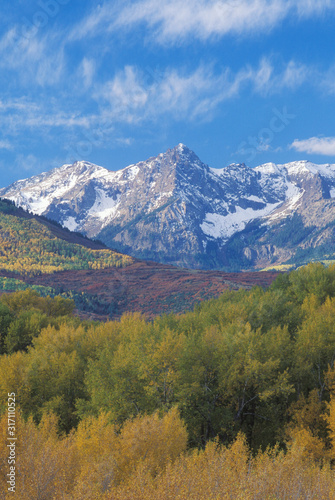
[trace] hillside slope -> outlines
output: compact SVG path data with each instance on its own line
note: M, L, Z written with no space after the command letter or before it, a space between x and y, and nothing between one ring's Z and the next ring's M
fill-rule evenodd
M194 271L156 263L140 261L105 248L100 244L60 227L49 221L17 208L7 200L0 200L0 293L33 288L43 295L53 296L60 294L75 301L77 308L77 313L83 317L102 319L119 317L125 312L141 312L152 318L161 313L182 312L192 309L195 304L203 300L219 296L223 291L229 289L250 288L254 285L267 286L275 279L276 273L262 273L230 274L219 272Z
M76 269L97 269L113 267L122 267L133 263L132 258L106 248L102 245L86 239L80 235L72 233L46 220L28 213L5 200L0 200L0 270L16 272L25 275L34 275L44 273L52 273L56 271Z

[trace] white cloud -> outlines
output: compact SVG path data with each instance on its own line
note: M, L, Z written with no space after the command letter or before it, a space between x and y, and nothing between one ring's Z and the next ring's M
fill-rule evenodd
M301 64L297 63L293 61L290 61L286 68L284 72L281 80L281 84L283 87L294 88L301 85L308 77L312 77L313 73L315 73L313 69Z
M325 137L321 138L313 137L305 140L296 140L292 143L290 147L300 152L305 152L309 154L317 154L324 155L335 156L335 137Z
M95 75L95 67L96 65L94 60L90 59L89 59L85 57L82 61L80 68L81 77L82 77L84 85L87 88L91 86Z
M126 6L115 21L114 27L128 27L138 23L144 22L153 30L155 37L162 42L173 41L182 41L190 36L204 40L213 36L222 36L231 33L252 32L256 29L268 30L273 24L284 18L287 10L283 2L276 0L271 1L271 6L264 0L238 0L233 2L229 1L181 0L164 1L159 4L154 0L143 0Z
M277 71L270 61L263 58L257 67L243 67L235 73L229 68L216 69L213 65L200 65L192 70L169 68L159 72L151 68L142 69L134 66L126 66L115 74L113 78L99 86L95 84L89 98L91 112L83 112L82 103L82 94L75 100L64 97L45 100L37 98L34 100L27 98L0 100L0 116L3 133L15 134L28 128L42 131L57 127L67 130L78 128L87 129L99 127L104 130L122 123L135 124L167 118L180 121L210 120L222 102L238 96L243 89L263 95L273 92L280 92L285 86L291 89L304 83L308 70L292 61ZM83 59L75 78L80 76L88 86L94 77L94 63L88 59Z
M134 141L134 139L130 137L116 137L113 141L119 145L124 146L131 146Z
M145 0L131 1L120 3L108 2L96 8L89 16L76 26L70 34L68 39L76 39L99 34L102 28L107 31L130 29L139 24L145 24L147 28L147 34L162 43L178 43L195 38L202 40L206 40L213 37L220 37L230 34L245 35L262 32L268 32L288 17L297 19L320 15L335 8L333 0L160 0Z
M21 32L17 25L7 31L0 40L0 68L2 68L7 72L12 70L16 71L20 79L20 83L27 84L37 83L39 86L52 85L59 83L64 74L65 67L64 58L64 46L59 39L59 35L49 32L40 37L38 32L35 36L27 38Z
M9 141L5 140L0 140L0 151L1 149L4 150L12 150L13 148L12 144Z
M329 69L323 72L319 72L318 76L318 80L320 84L321 89L325 91L326 93L330 95L335 94L335 66L334 64L329 67Z
M262 95L281 91L285 88L293 89L298 87L304 83L308 74L308 69L291 61L278 72L268 59L263 58L257 67L246 66L235 73L228 68L224 68L216 72L213 65L201 65L192 71L179 70L168 68L164 72L156 73L147 68L146 72L134 66L127 66L96 91L94 97L103 111L104 117L109 116L110 120L132 123L153 119L166 115L183 120L210 119L217 108L224 101L238 96L243 87L249 86L251 91ZM148 78L152 73L155 77L148 82Z
M258 70L252 70L249 77L254 83L256 91L262 94L269 94L279 92L286 89L294 90L304 84L309 79L312 83L316 72L313 68L296 62L292 60L287 63L284 67L276 69L273 63L268 58L262 58Z
M296 0L291 2L292 5L296 4L297 14L302 17L307 17L315 15L321 15L325 14L329 10L334 10L335 6L333 0Z
M173 69L167 69L148 84L147 79L148 75L140 69L133 66L126 66L122 71L118 72L116 76L100 88L95 97L104 111L105 116L109 114L110 120L132 123L153 120L165 115L170 115L177 119L188 120L206 116L211 114L213 110L222 99L232 93L234 82L228 83L226 72L216 76L211 67L201 66L192 72L180 71Z
M108 2L103 5L98 5L91 13L78 23L72 29L67 36L67 40L71 42L71 41L78 40L99 34L102 26L110 23L115 16L117 12L115 7L112 2Z
M138 109L142 109L146 106L150 89L146 89L144 82L143 82L139 71L134 66L126 66L123 70L118 72L114 78L106 83L96 95L98 99L103 98L108 102L113 110L116 117L125 118ZM129 121L133 121L131 118Z
M21 131L30 128L40 129L54 127L72 128L77 127L88 128L98 118L92 115L86 116L66 109L66 102L61 104L56 101L36 102L32 101L27 98L0 100L0 122L3 133L16 134Z
M5 99L0 100L0 113L3 112L9 111L14 112L22 112L24 113L36 111L39 109L38 105L34 103L27 100L27 99L23 97L21 98L14 98L5 100Z
M15 161L16 168L23 170L31 175L40 171L40 167L41 167L40 161L35 155L31 154L28 155L18 154Z
M254 82L255 89L261 93L268 91L273 77L274 70L273 66L267 58L263 58L260 63L259 68L255 69L251 69L246 79L249 79Z

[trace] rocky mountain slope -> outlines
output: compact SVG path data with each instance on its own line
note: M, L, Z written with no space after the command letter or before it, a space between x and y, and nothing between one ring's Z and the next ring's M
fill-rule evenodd
M68 228L99 239L111 247L137 257L194 268L222 268L227 270L256 269L288 263L302 263L314 258L333 259L335 250L332 246L335 218L335 165L317 165L304 161L278 165L270 163L252 169L243 164L233 164L219 170L208 167L186 146L180 144L165 153L115 172L86 162L77 162L13 184L0 190L0 196L11 199L18 205L38 214L46 215Z

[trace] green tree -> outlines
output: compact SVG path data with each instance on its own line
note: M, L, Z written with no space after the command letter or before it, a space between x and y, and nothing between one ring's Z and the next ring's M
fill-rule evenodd
M5 343L6 338L9 327L13 319L13 315L8 307L4 304L0 302L0 354L2 354L6 352Z
M10 354L17 351L22 350L26 351L28 347L32 344L33 338L38 336L43 328L47 326L49 322L47 315L46 315L34 310L28 311L23 310L16 319L12 321L8 329L7 335L4 343L6 352Z

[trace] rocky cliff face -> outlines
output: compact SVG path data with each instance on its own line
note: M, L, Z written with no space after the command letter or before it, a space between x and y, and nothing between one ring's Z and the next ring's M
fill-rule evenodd
M19 205L35 213L46 215L67 227L103 241L110 246L135 256L195 268L223 268L230 270L260 268L320 255L331 257L335 214L335 165L315 165L305 161L282 165L266 164L253 169L241 164L233 164L220 170L208 167L186 146L180 144L165 153L115 172L86 162L77 162L13 184L0 190L0 196L13 200Z

